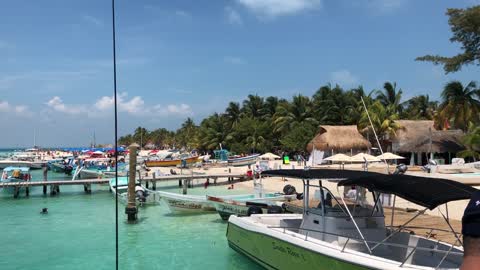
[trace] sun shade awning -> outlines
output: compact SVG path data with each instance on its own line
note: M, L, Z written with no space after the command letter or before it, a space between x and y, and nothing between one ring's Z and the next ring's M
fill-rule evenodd
M372 175L368 176L351 177L338 183L339 186L352 186L352 185L364 187L370 190L374 190L382 193L395 194L402 198L414 203L428 208L431 210L442 204L457 200L470 199L472 195L477 189L455 181L444 179L422 177L407 175Z
M372 172L357 171L347 170L319 169L302 170L300 169L288 169L284 170L270 170L262 172L262 176L274 176L294 178L303 179L323 179L325 180L336 179L340 180L360 177L373 176L381 176L385 174L383 174Z

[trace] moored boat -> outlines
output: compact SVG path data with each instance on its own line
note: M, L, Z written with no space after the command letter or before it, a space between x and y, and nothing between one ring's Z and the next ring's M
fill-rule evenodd
M137 204L144 205L153 205L158 204L160 200L160 196L154 191L148 189L140 185L141 184L136 180L135 192L135 196ZM123 203L128 203L128 177L118 177L118 181L114 178L110 180L109 185L110 185L110 189L115 196L118 190L118 195L120 199ZM117 184L119 186L116 188Z
M455 244L462 243L457 234L453 232L457 240L453 245L442 242L431 237L439 232L434 228L425 228L431 232L424 236L411 234L407 224L427 210L432 210L443 204L456 200L469 199L476 189L460 183L449 180L401 175L386 175L375 173L348 171L322 170L278 170L263 173L271 175L303 179L306 198L309 198L309 188L319 188L319 204L311 205L308 199L304 200L303 214L262 214L245 217L230 216L228 224L227 235L229 246L238 252L247 256L267 269L425 269L458 269L462 263L463 249ZM426 208L400 227L389 227L385 225L385 218L380 200L380 192L397 196ZM338 198L322 185L322 181L338 181L338 187L356 187L355 195L349 199L342 196ZM367 189L372 196L373 200L366 200ZM310 180L320 180L317 186L311 185ZM449 218L443 217L447 223Z
M243 216L247 216L250 207L255 206L257 211L261 211L263 213L274 212L278 212L277 207L282 205L282 203L276 203L279 202L288 201L296 199L297 195L286 195L282 193L266 193L261 197L257 197L254 195L250 195L249 197L239 198L224 198L213 196L207 196L207 200L211 202L220 216L223 220L227 220L232 215Z
M198 157L194 156L182 159L173 159L153 160L146 160L144 161L146 166L149 167L162 167L177 166L182 164L182 160L186 162L186 164L190 164L198 162Z
M229 157L228 160L228 165L233 166L245 166L255 164L260 154L251 154L253 155L243 156L237 156Z
M28 167L7 167L3 169L3 170L0 181L2 183L23 182L32 180L31 179L30 168ZM3 188L3 191L7 193L13 194L15 192L15 188L13 187L5 187L7 188ZM16 191L19 192L19 190Z
M201 213L207 211L215 211L215 207L207 200L205 195L186 195L168 192L162 191L156 191L157 194L159 194L162 200L168 207L172 213L181 214L186 214Z

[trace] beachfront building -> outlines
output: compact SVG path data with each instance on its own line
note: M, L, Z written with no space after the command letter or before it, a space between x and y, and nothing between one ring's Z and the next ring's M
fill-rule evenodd
M439 130L435 129L434 120L397 120L401 127L391 139L391 151L404 157L410 165L423 165L427 163L429 159L434 159L440 164L450 164L452 159L456 157L456 153L464 149L461 140L464 135L463 131L459 130Z
M367 152L371 149L371 144L358 130L356 125L335 126L331 125L321 125L317 134L307 145L307 149L310 153L314 164L321 164L323 159L334 154L343 153L350 155L354 155L360 152Z

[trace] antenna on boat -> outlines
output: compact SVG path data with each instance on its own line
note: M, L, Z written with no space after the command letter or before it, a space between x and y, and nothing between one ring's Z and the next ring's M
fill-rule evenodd
M380 143L376 132L374 127L370 116L365 102L364 101L363 97L361 97L361 100L368 118L372 129L377 142L379 148L382 156L383 156L384 153L382 147ZM389 174L389 166L385 159L384 160L384 161L387 167L387 174Z

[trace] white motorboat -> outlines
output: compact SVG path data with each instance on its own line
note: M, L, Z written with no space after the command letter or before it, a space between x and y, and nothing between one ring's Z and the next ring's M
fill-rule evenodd
M309 205L309 200L304 199L303 214L261 214L244 217L230 216L226 235L230 247L252 259L267 269L423 269L459 269L463 256L462 241L457 233L451 231L457 240L452 244L445 243L431 237L440 231L444 234L447 231L434 228L427 228L429 232L426 236L410 234L408 224L428 209L432 210L445 203L456 200L469 199L477 189L454 181L405 175L391 175L354 171L323 170L281 170L264 172L264 174L302 179L304 183L305 198L309 198L310 188L319 188L320 204ZM380 200L380 192L397 196L425 207L400 227L386 226L383 210ZM341 195L340 187L356 187L355 195L350 201L342 196L336 197L326 188L321 185L326 179L339 181L337 191ZM373 200L367 200L367 189L369 190ZM445 221L449 224L448 219L444 216Z

